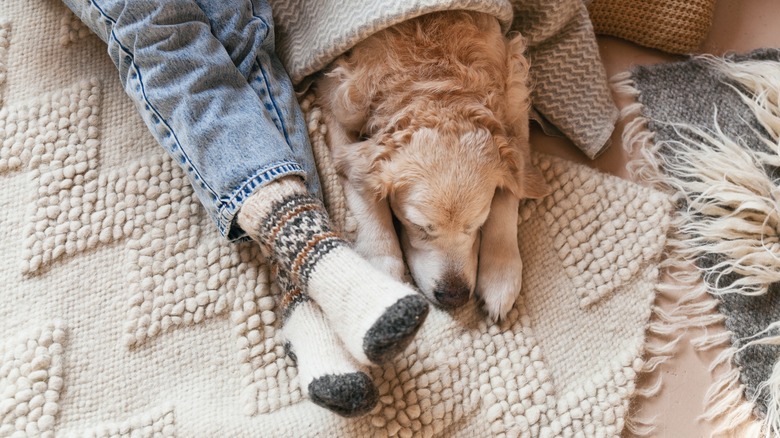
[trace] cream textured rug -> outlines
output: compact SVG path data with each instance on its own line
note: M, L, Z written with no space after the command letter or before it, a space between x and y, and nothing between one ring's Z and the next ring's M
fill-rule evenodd
M194 437L255 436L557 436L561 435L616 436L627 426L627 410L643 360L645 334L658 273L656 262L664 244L670 206L665 195L557 158L536 157L554 191L548 198L522 205L519 233L526 273L523 296L503 325L488 325L484 314L472 304L453 314L433 310L414 343L392 365L372 371L380 392L380 405L366 417L345 420L301 398L294 366L286 359L279 335L275 297L267 269L255 245L224 243L195 200L182 172L157 146L121 88L103 45L55 0L29 0L0 2L0 252L4 261L0 266L0 437L55 436L171 436ZM348 235L353 225L326 154L318 111L307 97L303 101L330 209Z

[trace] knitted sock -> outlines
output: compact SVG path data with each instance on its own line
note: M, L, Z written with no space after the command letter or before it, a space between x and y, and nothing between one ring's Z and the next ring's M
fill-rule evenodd
M351 249L348 243L331 230L327 213L319 200L307 193L301 181L296 178L286 177L268 184L258 190L246 200L238 215L238 225L260 243L267 255L276 261L281 269L289 273L292 283L313 299L323 311L331 326L353 357L363 364L380 364L396 355L408 345L426 317L429 309L425 299L408 286L398 282L376 269Z
M297 364L299 381L304 395L308 395L314 403L345 417L352 417L362 415L368 412L377 404L378 392L370 377L356 366L332 330L318 306L297 288L293 286L284 272L278 272L277 277L280 287L284 292L282 299L283 324L282 333L286 340L285 346L288 354Z

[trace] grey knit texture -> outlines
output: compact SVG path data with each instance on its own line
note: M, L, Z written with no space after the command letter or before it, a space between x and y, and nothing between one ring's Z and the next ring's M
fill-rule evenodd
M353 1L335 0L271 0L277 36L277 51L294 83L298 84L306 77L320 70L357 43L376 32L406 20L428 13L447 10L467 10L496 16L505 31L519 31L528 42L527 56L531 62L530 73L534 88L532 98L536 112L571 140L591 159L602 152L606 146L618 115L607 85L606 74L601 62L593 28L582 0L558 0L553 2L541 0L407 0L391 2L380 0Z
M638 99L643 106L643 115L649 119L648 129L655 133L655 142L662 145L659 151L667 162L675 163L675 142L667 142L680 138L671 124L680 123L692 125L708 130L714 127L715 113L717 109L717 123L729 138L741 139L746 147L754 147L759 143L756 133L764 131L753 114L722 76L697 59L684 62L636 67L632 73L635 86L641 93ZM720 300L719 311L726 316L726 327L732 334L732 343L735 348L741 347L747 338L758 333L771 323L780 320L780 284L770 285L768 293L762 296L747 296L736 294L715 295ZM753 345L738 353L735 358L735 364L741 369L740 378L745 387L745 397L750 400L756 395L757 387L771 375L772 368L780 355L780 346ZM734 61L750 59L780 61L780 49L761 49L744 56L733 56ZM697 259L699 266L714 267L720 256L715 253ZM766 412L767 391L758 394L757 407L762 413ZM736 276L723 276L716 286L726 286L735 281ZM776 180L780 175L777 168L766 168L767 175ZM672 178L685 178L666 168L665 173Z
M309 384L308 388L310 399L315 403L345 417L356 417L367 413L375 406L378 400L378 392L370 377L361 371L352 373L335 375L330 374L316 378Z
M429 305L423 297L418 295L409 295L399 300L387 309L379 319L366 333L364 337L363 349L370 360L378 364L384 363L391 359L406 348L424 321L429 311Z

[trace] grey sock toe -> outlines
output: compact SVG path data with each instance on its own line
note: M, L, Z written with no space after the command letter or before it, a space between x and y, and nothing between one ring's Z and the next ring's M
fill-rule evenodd
M345 417L355 417L367 413L377 404L378 392L370 377L362 372L354 372L345 374L329 374L314 379L308 386L310 399L316 404Z
M424 321L429 311L429 303L420 295L410 295L401 299L387 309L383 315L378 319L365 335L363 345L364 351L369 360L377 364L381 364L395 356L406 348Z

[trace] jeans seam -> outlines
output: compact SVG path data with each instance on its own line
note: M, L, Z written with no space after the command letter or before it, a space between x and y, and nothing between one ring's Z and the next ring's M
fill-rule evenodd
M270 89L267 74L261 62L257 62L260 71L263 77L264 86L266 90L268 98L271 102L274 108L274 110L279 121L280 126L286 142L290 146L290 140L289 136L284 119L280 111L277 103L273 97L273 94Z
M290 145L290 140L287 128L277 103L273 97L273 94L269 88L268 77L266 72L262 65L263 64L256 59L255 60L258 66L258 70L262 73L264 85L268 97L274 107L274 109L279 120L282 132L288 145ZM259 20L270 30L271 28L265 19L258 15L256 13L254 4L250 1L251 16Z
M119 48L127 54L131 59L131 63L138 76L138 81L141 87L141 93L143 100L171 133L179 150L183 157L188 163L192 162L187 155L178 138L175 131L150 101L146 94L140 70L138 66L135 62L134 54L123 44L119 40L114 31L114 25L116 25L116 20L103 11L103 9L97 4L96 0L90 0L90 2L104 18L109 20L113 23L110 34L112 39L118 44ZM194 167L190 165L190 167L214 199L219 199L217 194Z

